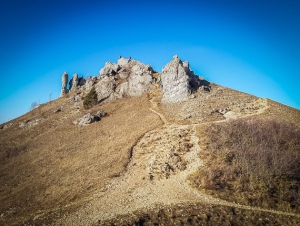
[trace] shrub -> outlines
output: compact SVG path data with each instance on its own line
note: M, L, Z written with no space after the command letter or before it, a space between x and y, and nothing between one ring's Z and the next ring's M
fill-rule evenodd
M92 107L98 103L98 99L96 91L94 87L90 90L90 91L85 98L83 102L83 105L85 109L88 109Z
M211 155L205 160L207 167L200 169L199 174L202 178L196 181L200 187L213 191L217 191L219 197L241 202L245 204L252 204L285 210L291 210L299 207L300 181L300 132L298 128L292 124L283 121L279 121L272 119L266 120L256 119L250 120L241 119L220 124L215 124L205 129L203 136L207 139L205 150L206 154ZM229 191L232 195L228 195Z
M31 111L38 107L39 107L40 104L38 102L34 101L35 102L32 102L29 108L29 111Z

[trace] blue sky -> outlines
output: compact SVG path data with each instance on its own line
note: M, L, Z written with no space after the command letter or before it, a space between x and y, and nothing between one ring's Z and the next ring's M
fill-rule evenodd
M59 97L61 85L61 75L66 70L71 77L74 72L80 75L98 75L99 70L103 67L106 61L116 62L120 55L133 58L150 65L158 71L171 60L173 55L178 54L182 60L189 60L191 69L197 74L212 82L261 97L266 97L290 106L300 109L300 0L232 0L166 1L162 0L132 1L111 1L47 0L0 0L0 67L2 84L0 94L0 124L27 112L32 102L36 101L42 103L49 101L50 95L53 100Z

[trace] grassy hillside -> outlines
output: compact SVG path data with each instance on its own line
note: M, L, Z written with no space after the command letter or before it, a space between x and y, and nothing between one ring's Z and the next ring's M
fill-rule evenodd
M141 135L149 130L161 125L159 117L155 114L148 111L149 103L146 95L138 98L121 99L114 102L101 104L87 111L73 102L67 96L44 105L13 121L14 126L8 129L0 130L0 164L0 181L1 185L0 196L0 214L1 212L0 224L15 225L36 217L40 214L47 216L45 220L48 223L47 214L64 207L64 211L71 211L79 206L84 205L85 201L90 198L94 191L101 189L112 177L120 177L124 172L131 156L131 148L137 141ZM99 122L83 127L77 127L71 122L87 112L95 112L99 109L103 110L109 114ZM45 119L39 124L25 129L19 128L19 124L25 120L33 120L37 118ZM61 112L55 113L53 112L60 107ZM55 214L60 215L59 211L50 217L51 221Z
M136 98L125 98L112 101L106 101L84 110L82 99L74 103L71 98L73 93L43 105L12 121L0 127L0 225L141 225L166 224L170 222L175 225L295 225L300 224L299 207L299 163L299 138L300 116L299 111L269 100L263 99L210 83L210 91L201 88L187 101L180 103L163 103L161 90L156 84L149 93ZM99 121L87 126L79 127L72 122L88 113L95 113L99 110L105 111L108 115Z

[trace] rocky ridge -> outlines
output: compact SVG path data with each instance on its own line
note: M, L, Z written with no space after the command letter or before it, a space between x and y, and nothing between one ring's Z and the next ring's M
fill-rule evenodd
M65 72L62 77L62 87L61 96L64 96L69 91L77 90L82 92L78 98L82 97L94 87L97 93L99 102L107 99L110 100L114 100L126 97L135 97L140 96L150 90L152 84L156 82L156 78L153 76L155 72L149 64L147 65L136 60L133 60L120 57L117 63L106 62L104 66L99 72L99 76L93 77L87 80L83 78L78 78L78 74L74 74L69 83L69 90L66 87L68 76L69 75ZM195 75L193 71L189 69L189 64L187 61L183 62L175 55L172 61L167 64L162 70L161 77L162 81L163 101L166 102L179 102L188 100L193 92L194 92L201 86L203 86L209 90L209 83L203 79Z

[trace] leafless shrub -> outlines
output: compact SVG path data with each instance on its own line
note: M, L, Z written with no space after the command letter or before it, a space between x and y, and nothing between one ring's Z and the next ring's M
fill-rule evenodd
M39 107L39 103L35 101L33 102L32 102L29 108L29 111L31 111L38 107Z
M262 205L266 205L270 207L274 205L278 207L283 206L291 208L295 208L299 202L300 178L300 132L298 128L293 125L283 121L279 121L272 119L254 119L250 120L240 119L220 124L214 124L206 130L205 135L209 140L206 146L206 151L210 153L213 157L206 163L211 166L206 169L202 169L201 175L202 177L200 186L207 189L238 192L246 200ZM250 195L246 195L252 193L254 197L249 198Z

